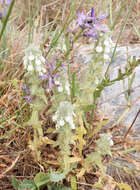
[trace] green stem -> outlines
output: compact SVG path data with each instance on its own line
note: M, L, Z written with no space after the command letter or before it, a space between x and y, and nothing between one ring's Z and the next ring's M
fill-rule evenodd
M127 154L133 152L137 150L140 150L140 146L136 146L136 147L131 148L120 152L121 156L123 154Z
M1 39L5 30L7 23L12 11L15 1L16 0L13 0L10 5L9 10L8 8L8 12L4 20L2 28L0 32L0 42L1 40Z
M109 71L110 65L111 65L114 58L117 46L121 36L124 30L129 16L132 8L135 1L136 0L131 0L131 3L129 7L128 12L125 19L123 24L120 30L119 37L118 35L117 41L115 45L115 48L114 48L110 63L109 64L105 73L105 77L107 77L108 69Z

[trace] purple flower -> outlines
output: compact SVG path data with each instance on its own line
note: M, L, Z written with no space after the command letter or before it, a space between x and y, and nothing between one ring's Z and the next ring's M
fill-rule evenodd
M5 3L6 6L9 6L11 2L11 0L7 0Z
M92 18L90 17L89 17L82 12L77 14L78 19L76 20L75 21L76 25L74 30L76 30L79 26L83 28L87 28L90 27L90 24L87 23L87 20Z
M3 5L4 4L4 0L0 0L1 4Z
M0 19L2 19L2 13L0 11Z
M9 6L12 0L8 0L5 2L4 0L0 0L0 2L3 8L3 10L4 11L0 12L0 19L1 19L6 16L7 12L7 8L4 6Z
M102 14L101 11L96 19L95 10L95 8L92 8L91 11L90 11L86 14L85 14L82 12L77 14L78 19L76 20L75 21L76 25L74 29L74 32L79 26L82 27L84 29L86 29L86 32L83 33L84 36L94 37L94 38L98 36L98 32L104 32L106 31L102 24L100 22L106 18L107 16L107 14Z
M4 6L9 6L12 0L8 0L5 2L4 0L0 0L1 4Z
M28 101L26 102L30 103L32 102L32 98L30 93L30 89L25 86L27 85L24 85L23 88L24 92L25 90L26 95L23 97Z
M55 65L55 60L53 60L52 63L47 62L48 70L48 74L44 75L43 75L40 77L38 78L42 80L47 79L47 83L46 88L48 88L52 89L53 85L55 85L55 79L58 78L59 75L55 74L54 75Z

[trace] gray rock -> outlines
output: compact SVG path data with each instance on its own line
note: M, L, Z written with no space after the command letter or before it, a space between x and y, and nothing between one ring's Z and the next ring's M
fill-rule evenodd
M116 122L119 118L125 111L128 107L130 105L132 106L126 114L122 122L124 126L129 127L131 124L137 113L140 108L140 66L138 66L134 71L136 75L132 86L130 90L131 90L130 98L130 102L127 101L125 97L127 93L128 87L128 78L124 79L125 87L124 89L123 82L124 81L118 81L112 85L104 89L100 98L98 101L98 108L100 116L104 117L104 116L109 118L108 119L114 122ZM118 69L120 68L123 70L126 65L127 61L127 50L126 47L121 47L116 50L120 51L121 56L118 57L114 59L112 65L111 63L109 75L111 79L116 78L118 73ZM128 51L130 52L128 54L134 56L139 57L140 55L140 47L136 49L134 48L129 47ZM139 115L134 125L136 130L140 130L140 115Z

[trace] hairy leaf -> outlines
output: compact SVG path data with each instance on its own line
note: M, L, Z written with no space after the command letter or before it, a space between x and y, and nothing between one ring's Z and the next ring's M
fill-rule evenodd
M36 175L34 179L34 181L35 183L38 188L43 187L45 185L49 182L50 182L50 175L42 172L40 172L37 174Z
M73 176L71 178L71 186L72 190L77 190L77 187L76 178L77 177Z
M107 137L108 136L101 136L101 137L97 142L96 141L97 145L96 151L101 155L110 155L111 157L110 144L110 143Z
M51 171L50 175L50 179L51 181L57 183L55 182L63 181L61 180L65 179L66 175L66 172L60 173L56 173Z
M18 181L13 177L12 178L12 183L14 187L14 188L18 189L19 185Z
M27 179L23 180L23 182L19 185L18 190L27 190L25 189L37 190L37 188L34 182L29 180L25 180Z

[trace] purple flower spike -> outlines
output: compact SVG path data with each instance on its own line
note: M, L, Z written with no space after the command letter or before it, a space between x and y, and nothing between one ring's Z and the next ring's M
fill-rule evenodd
M74 29L74 32L79 26L82 27L84 29L86 29L86 32L83 33L84 36L90 37L97 38L98 31L99 32L104 32L107 30L105 29L104 29L103 25L100 23L99 22L103 20L108 16L107 14L103 14L100 12L98 17L96 19L95 13L95 9L94 7L86 14L85 14L82 12L77 14L78 19L76 20L75 21L76 25Z
M109 15L107 14L103 14L100 12L98 17L96 18L100 21L103 20Z
M30 96L30 89L25 86L27 85L24 85L23 88L28 96L29 94Z
M7 8L5 7L9 6L12 0L8 0L5 2L4 0L0 0L1 5L2 5L3 10L4 11L0 12L0 19L1 19L6 16L7 12Z
M11 2L11 0L7 0L5 4L7 6L9 6Z
M98 35L97 31L93 28L91 29L87 32L83 34L84 36L88 37L97 38L98 36Z
M85 28L90 27L90 26L87 22L86 24L87 16L82 12L77 14L78 19L76 20L75 21L76 25L74 31L80 26L80 27Z
M40 77L38 78L42 80L47 79L47 83L46 88L52 89L55 84L55 79L59 77L59 75L55 74L53 74L53 73L55 69L55 60L53 60L51 64L48 62L47 63L48 68L49 66L48 70L48 74L44 75L43 75Z
M26 94L27 95L23 97L28 101L26 102L30 103L32 102L32 98L30 93L30 89L25 86L27 85L25 85L23 86L23 90L25 90Z
M2 13L0 11L0 19L2 19Z
M93 7L91 10L91 17L95 18L95 9Z
M1 4L4 5L4 0L0 0Z

